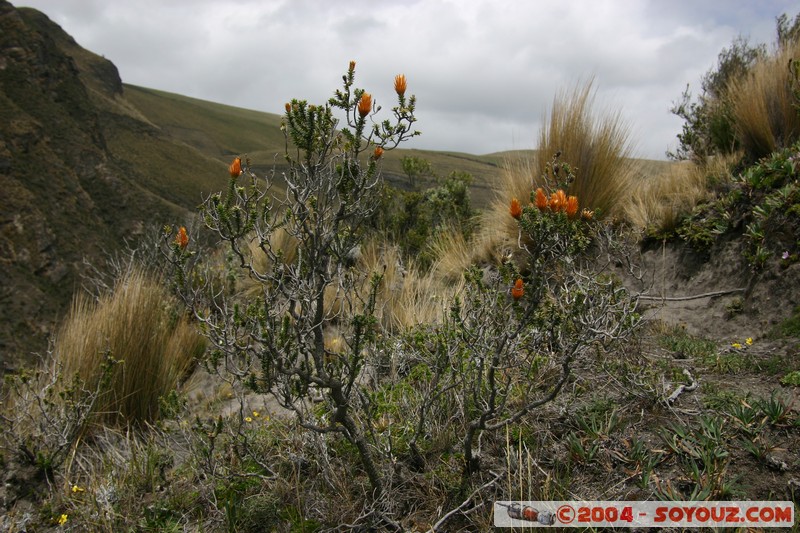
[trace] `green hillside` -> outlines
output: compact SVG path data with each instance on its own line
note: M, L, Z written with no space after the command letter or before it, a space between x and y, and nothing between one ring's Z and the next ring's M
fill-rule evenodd
M248 154L257 172L265 173L274 168L279 172L283 169L284 138L280 128L282 117L274 114L240 108L123 83L125 100L174 142L187 145L207 157L228 164L235 155ZM387 153L383 159L383 175L394 187L407 188L408 184L401 165L402 158L413 156L429 161L435 175L445 176L454 171L469 173L474 178L471 189L473 204L478 208L486 207L494 195L494 189L503 167L523 165L535 155L535 150L515 150L479 155L458 152L412 149L397 149ZM658 175L673 163L663 161L639 160L642 176ZM141 152L137 145L143 141L133 134L120 141L120 149ZM169 183L182 184L185 173L176 167ZM434 180L429 177L419 184L424 187L432 185ZM220 166L220 178L226 174ZM141 165L148 165L143 159Z
M284 148L284 137L280 130L281 119L278 115L234 107L147 88L124 84L125 99L153 124L174 141L192 147L207 157L227 163L234 155L247 154L258 172L267 172L274 167L279 171L283 168L281 154ZM429 161L436 175L443 176L455 171L466 172L473 176L473 199L478 207L486 204L490 198L502 165L507 161L531 155L532 151L501 152L482 156L464 153L409 149L397 149L386 154L384 158L384 175L391 184L402 188L407 186L400 160L406 156L420 157ZM134 148L141 141L133 136L124 140ZM423 180L422 185L431 184Z

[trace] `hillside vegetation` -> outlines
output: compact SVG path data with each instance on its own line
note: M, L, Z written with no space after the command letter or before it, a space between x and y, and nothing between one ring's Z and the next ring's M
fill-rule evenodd
M1 318L4 330L54 335L40 361L10 369L0 392L0 529L11 531L489 531L497 517L513 517L498 501L612 500L800 502L800 161L800 19L778 18L778 43L770 50L735 42L703 79L703 94L672 109L685 121L676 163L632 160L628 127L617 115L596 113L591 82L557 94L534 150L482 155L391 149L416 137L416 94L402 73L394 78L395 102L379 108L359 85L354 60L326 105L291 99L281 117L122 84L112 64L80 48L44 15L0 2L1 44L14 51L0 75L4 112L1 176L13 197L3 211L3 297L18 305ZM63 299L71 303L58 327L48 325ZM746 110L769 107L768 125ZM765 81L784 77L781 91Z
M7 304L0 307L0 356L5 369L15 369L20 358L29 361L31 352L44 350L56 319L64 315L74 292L80 288L90 265L102 269L104 261L144 238L152 239L159 224L185 220L205 196L220 188L225 169L233 154L248 154L260 172L285 170L283 138L279 128L281 117L123 84L112 62L84 49L44 15L30 8L16 9L5 0L0 3L5 68L0 71L0 139L0 175L7 199L0 208L0 247L4 260L0 265L0 293ZM486 156L412 150L387 154L384 171L391 182L401 187L407 186L400 160L404 156L424 157L438 176L457 170L471 174L476 205L487 205L504 154ZM434 185L433 177L427 175L420 185Z

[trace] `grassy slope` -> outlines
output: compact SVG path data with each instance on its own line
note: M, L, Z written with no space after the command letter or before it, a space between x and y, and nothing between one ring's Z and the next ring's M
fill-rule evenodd
M125 99L167 135L177 141L195 149L206 157L228 163L234 155L247 154L258 172L266 172L274 166L280 172L282 160L279 156L284 149L284 139L280 130L281 116L220 104L167 92L125 84ZM437 175L445 176L454 171L467 172L473 176L472 193L473 203L479 208L486 207L492 199L495 186L504 165L523 164L536 153L532 150L517 150L478 155L456 152L409 149L397 149L384 155L384 174L391 184L402 188L407 186L400 160L405 156L421 157L429 161ZM642 175L649 176L657 174L671 164L667 162L642 160ZM184 177L175 172L169 181L179 188ZM133 137L121 142L134 146L141 141ZM434 181L422 179L422 186L431 185ZM224 171L220 166L219 175L224 176Z
M206 101L157 90L124 84L126 99L151 122L172 138L195 149L207 157L227 163L234 155L247 154L258 171L264 172L272 168L274 162L277 170L281 170L281 159L275 155L283 152L284 139L280 129L281 117L273 114L249 110ZM442 176L454 171L468 172L475 178L473 184L473 200L479 207L487 205L502 165L508 160L532 154L531 151L504 152L481 156L463 153L410 149L399 149L386 153L384 160L384 174L391 183L400 187L406 186L400 159L405 156L422 157L430 162L436 174ZM133 137L121 142L128 142L135 147L140 141ZM174 179L181 180L176 173Z

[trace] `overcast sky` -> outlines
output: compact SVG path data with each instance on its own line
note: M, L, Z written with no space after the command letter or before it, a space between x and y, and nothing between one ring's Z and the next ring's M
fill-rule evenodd
M681 122L668 111L688 83L697 91L701 76L716 63L718 53L740 34L755 42L774 42L775 18L783 12L794 18L798 4L788 0L425 0L408 1L372 0L11 0L14 5L36 7L58 23L84 47L113 61L124 82L266 112L282 113L284 103L294 97L322 104L339 84L350 59L357 61L356 85L369 91L388 109L394 102L392 88L394 74L406 73L410 92L417 95L417 126L424 134L405 146L481 154L505 150L534 148L542 120L557 93L594 77L597 111L619 111L631 128L637 157L663 159L666 149L674 149Z

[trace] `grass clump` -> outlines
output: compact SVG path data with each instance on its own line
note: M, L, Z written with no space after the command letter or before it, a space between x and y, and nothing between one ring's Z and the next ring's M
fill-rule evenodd
M753 162L795 142L800 134L800 118L796 111L798 95L796 59L800 50L800 15L791 20L784 14L777 18L777 41L771 52L765 44L751 45L745 37L737 37L728 48L723 49L718 56L718 63L703 76L701 83L702 92L696 99L692 98L688 87L671 111L685 121L679 137L680 144L676 152L667 154L675 158L702 161L713 156L729 154L742 149L748 162Z
M549 157L560 152L562 161L576 170L576 178L566 193L580 197L583 206L607 215L619 214L624 207L634 170L631 158L630 130L617 112L601 116L592 112L594 101L593 83L589 82L571 92L563 92L555 98L547 126L541 130L538 145L538 156L532 166L533 175L528 176L528 181L540 186L539 179L546 174Z
M491 257L499 248L516 246L519 227L508 215L508 205L512 198L526 200L537 187L547 188L550 182L563 183L570 173L572 179L564 194L580 198L580 207L590 209L598 216L613 216L622 214L630 197L630 189L637 168L630 157L632 151L629 129L618 113L599 114L593 110L594 102L593 84L589 82L577 87L571 92L563 92L556 96L550 113L539 135L536 155L530 159L518 159L506 164L498 185L496 199L484 215L480 225L482 230L473 243L475 254L485 258Z
M664 348L681 355L681 358L686 357L693 357L705 358L713 356L716 352L716 344L714 341L690 335L683 327L675 326L665 330L658 338L659 344Z
M792 315L780 323L773 327L770 333L770 337L775 338L784 338L789 337L800 338L800 306L794 308Z
M792 90L793 80L792 73L787 66L792 60L800 56L800 39L782 43L774 55L766 57L756 63L747 76L732 80L728 87L737 138L742 147L750 160L756 160L766 156L779 149L789 146L800 137L800 115L796 110L797 102Z
M100 420L109 423L149 422L159 418L159 403L161 398L166 398L183 380L205 348L205 341L181 315L158 280L138 269L130 269L117 282L112 293L101 295L95 302L84 295L75 299L69 314L57 335L54 351L54 356L66 376L77 375L92 389L101 377L102 362L107 355L117 361L111 379L109 391L101 396L95 406L95 412Z

